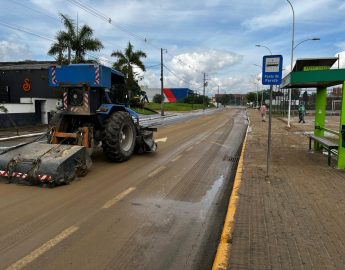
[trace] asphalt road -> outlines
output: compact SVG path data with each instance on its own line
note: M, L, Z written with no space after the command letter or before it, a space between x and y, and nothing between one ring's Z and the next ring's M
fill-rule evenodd
M67 185L52 189L39 187L0 183L0 269L191 269L210 269L220 233L229 195L231 191L232 177L247 124L244 110L225 109L200 117L176 123L160 128L156 136L159 140L157 153L133 156L128 162L117 164L108 163L100 154L94 157L94 164L88 175Z

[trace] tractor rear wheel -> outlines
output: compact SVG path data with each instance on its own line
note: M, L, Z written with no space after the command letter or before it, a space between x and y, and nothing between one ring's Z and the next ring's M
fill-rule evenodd
M129 159L133 153L135 147L136 137L136 130L133 122L130 116L127 112L119 111L111 114L109 118L106 120L105 127L105 135L102 141L103 151L107 158L112 161L117 162L121 162L125 161Z

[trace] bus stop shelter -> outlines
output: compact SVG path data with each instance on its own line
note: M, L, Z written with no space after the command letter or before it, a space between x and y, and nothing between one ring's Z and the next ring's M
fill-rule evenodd
M284 77L282 81L281 88L316 88L315 115L315 120L314 135L320 137L324 137L325 128L327 93L327 87L329 87L342 84L341 112L340 117L338 147L338 154L337 169L345 169L345 94L344 96L345 88L345 69L330 69L338 60L338 58L331 58L305 59L298 59L291 73ZM317 147L316 143L315 147Z

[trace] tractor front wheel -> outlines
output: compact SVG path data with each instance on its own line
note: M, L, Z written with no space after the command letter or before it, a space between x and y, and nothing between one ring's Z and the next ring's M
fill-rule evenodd
M119 111L111 114L110 117L106 120L105 127L105 135L102 142L103 150L104 153L109 160L116 162L121 162L125 161L129 159L133 153L135 147L136 135L136 130L133 122L130 116L127 112Z

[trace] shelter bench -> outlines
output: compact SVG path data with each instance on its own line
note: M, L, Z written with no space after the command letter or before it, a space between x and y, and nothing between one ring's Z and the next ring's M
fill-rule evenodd
M338 149L338 143L335 142L327 139L323 137L316 136L311 134L306 135L309 137L309 150L311 150L312 149L311 144L312 140L316 141L318 143L324 147L328 152L328 166L332 165L331 164L331 154L333 149Z

